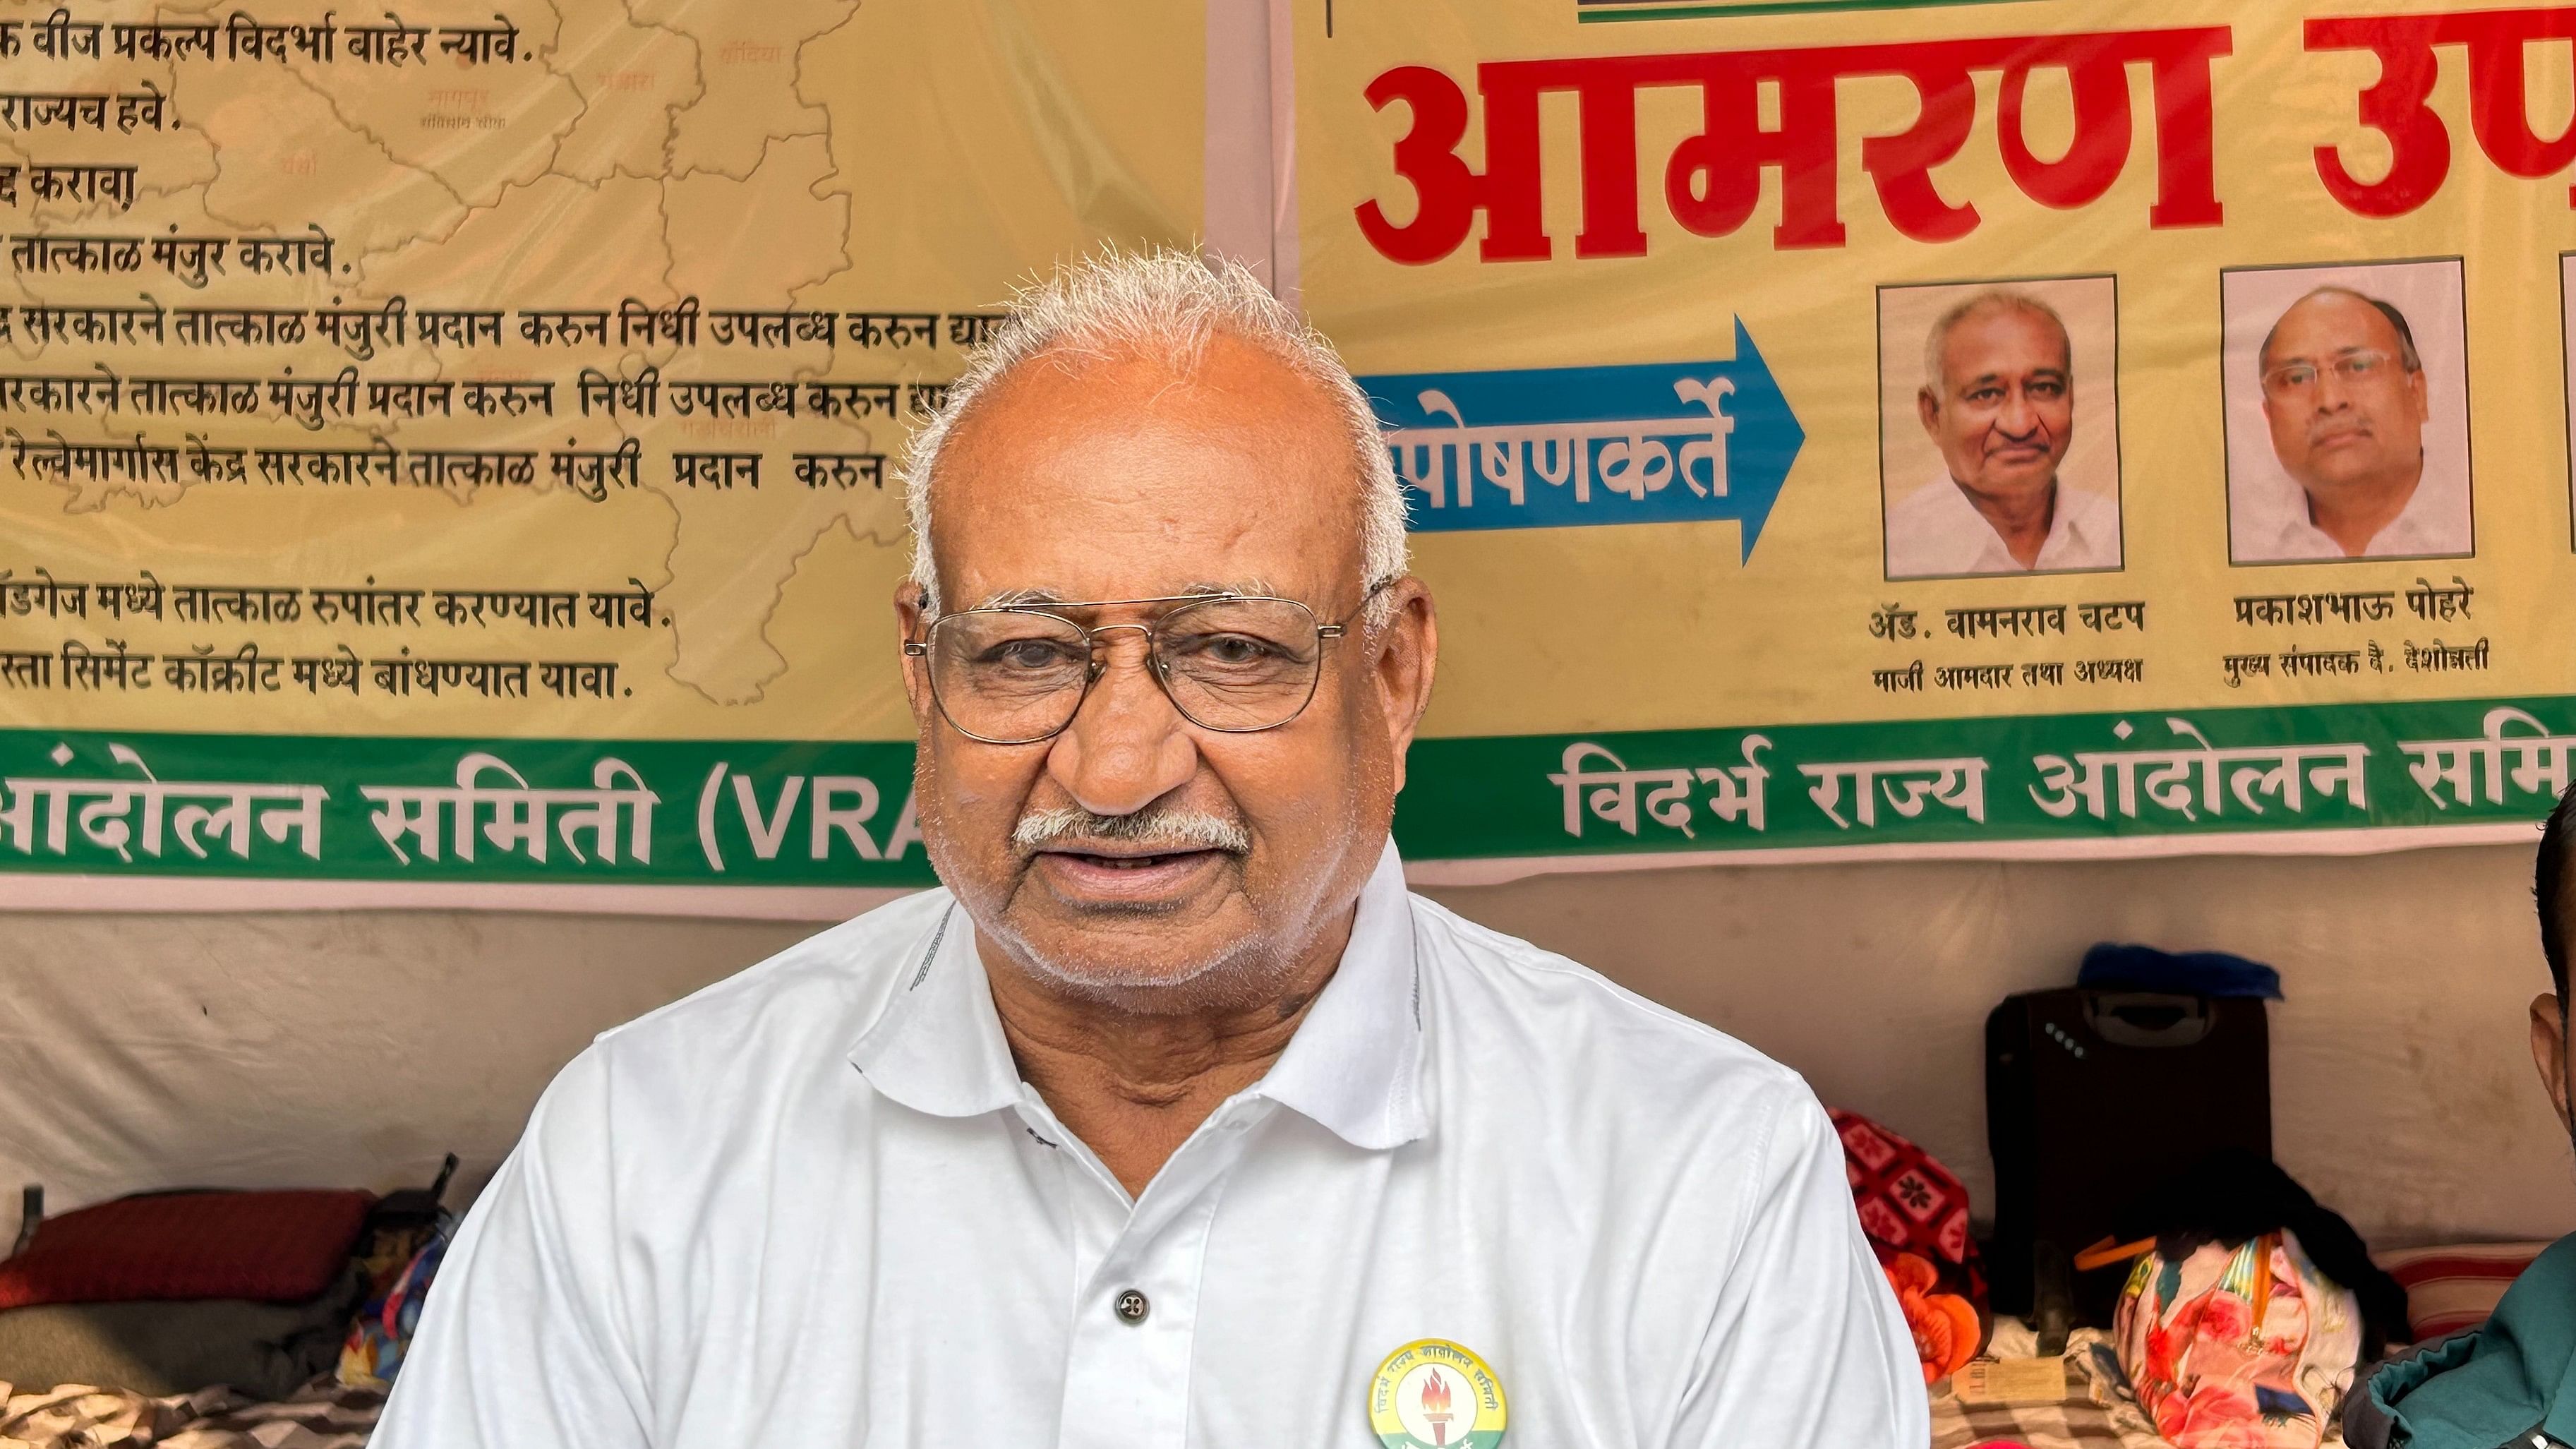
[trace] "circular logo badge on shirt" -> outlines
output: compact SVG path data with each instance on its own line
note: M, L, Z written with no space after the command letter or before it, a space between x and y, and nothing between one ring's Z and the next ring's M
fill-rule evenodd
M1386 1449L1449 1449L1453 1446L1495 1449L1505 1436L1506 1403L1503 1385L1491 1368L1471 1351L1451 1340L1425 1339L1404 1345L1385 1358L1374 1374L1368 1406L1372 1429Z

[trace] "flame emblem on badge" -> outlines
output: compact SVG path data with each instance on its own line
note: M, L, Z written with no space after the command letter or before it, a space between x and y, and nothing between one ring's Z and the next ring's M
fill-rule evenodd
M1382 1362L1373 1377L1368 1407L1372 1429L1386 1449L1496 1449L1503 1439L1507 1406L1499 1377L1479 1356L1450 1340L1424 1339L1400 1347Z
M1435 1444L1445 1446L1448 1425L1455 1416L1450 1410L1451 1394L1447 1381L1435 1368L1424 1382L1420 1393L1419 1404L1423 1417L1435 1427Z

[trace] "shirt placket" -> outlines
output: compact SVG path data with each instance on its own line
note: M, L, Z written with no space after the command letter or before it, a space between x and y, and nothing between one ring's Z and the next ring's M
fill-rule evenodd
M1054 1145L1063 1161L1075 1255L1058 1444L1068 1449L1184 1449L1188 1435L1190 1372L1207 1241L1226 1179L1255 1123L1271 1106L1257 1099L1238 1099L1219 1109L1173 1156L1134 1204L1106 1167L1032 1098L1021 1109L1034 1135Z

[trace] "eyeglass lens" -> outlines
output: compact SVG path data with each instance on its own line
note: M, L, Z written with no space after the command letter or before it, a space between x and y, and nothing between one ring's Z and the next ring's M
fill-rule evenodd
M2356 383L2373 376L2393 361L2387 354L2376 351L2356 351L2339 355L2323 365L2307 362L2285 364L2264 375L2266 389L2276 394L2302 393L2314 387L2323 371L2331 371L2347 384Z
M1181 605L1152 624L1152 671L1183 716L1207 729L1246 733L1285 724L1304 708L1317 682L1322 641L1313 614L1292 600L1233 598ZM1063 730L1079 710L1093 676L1093 650L1114 646L1120 635L1105 629L1097 643L1080 626L1059 615L1033 610L973 610L941 617L929 631L932 686L942 709L957 728L974 737L1005 743L1033 742Z

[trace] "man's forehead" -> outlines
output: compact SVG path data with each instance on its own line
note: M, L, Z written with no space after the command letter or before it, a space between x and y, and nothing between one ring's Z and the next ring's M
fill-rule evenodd
M1034 430L1068 427L1114 428L1148 418L1240 426L1253 421L1329 436L1335 429L1336 417L1321 387L1277 356L1240 339L1218 335L1193 349L1161 351L1127 349L1105 354L1066 348L1038 352L992 381L959 430L955 443L1022 437Z
M1970 315L1954 326L1943 343L1944 372L1970 380L2038 369L2066 372L2070 368L2071 350L2067 337L2046 316L2018 307Z
M1095 359L1063 366L1044 358L1017 370L980 403L939 465L930 518L943 596L1079 600L1168 596L1257 578L1305 593L1358 561L1359 495L1351 453L1335 412L1311 381L1248 345L1218 339L1186 372L1149 358Z
M2333 350L2392 345L2396 338L2395 328L2377 306L2361 298L2341 293L2325 293L2302 298L2285 313L2275 335L2273 350L2275 357L2292 355L2294 350Z

